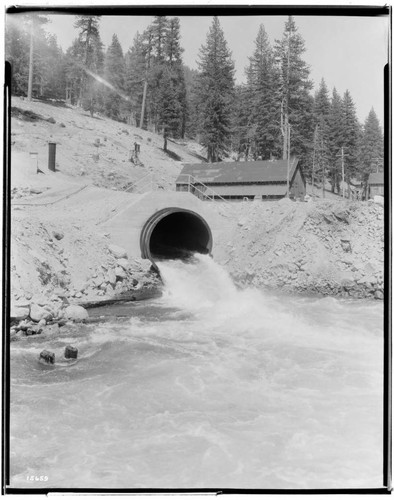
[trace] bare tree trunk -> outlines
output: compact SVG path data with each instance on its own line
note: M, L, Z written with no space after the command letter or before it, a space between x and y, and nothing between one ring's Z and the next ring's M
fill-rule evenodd
M30 42L30 49L29 68L28 89L28 95L27 97L30 102L32 99L33 73L33 69L34 47L34 22L33 17L31 21Z
M140 123L139 128L143 129L144 118L145 110L145 106L147 90L147 79L145 79L144 84L143 95L143 99L142 103L141 112Z

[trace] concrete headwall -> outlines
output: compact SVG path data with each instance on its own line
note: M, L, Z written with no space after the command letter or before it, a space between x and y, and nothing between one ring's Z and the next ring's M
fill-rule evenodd
M164 192L158 191L145 193L137 198L131 196L129 203L125 202L124 208L116 215L112 218L106 221L101 227L110 234L111 240L113 243L122 247L127 251L129 257L141 258L140 237L143 228L145 224L155 212L168 208L176 208L193 211L203 218L209 226L212 232L213 240L213 250L215 243L215 232L220 229L220 220L216 213L210 206L210 202L203 202L193 195L186 192Z

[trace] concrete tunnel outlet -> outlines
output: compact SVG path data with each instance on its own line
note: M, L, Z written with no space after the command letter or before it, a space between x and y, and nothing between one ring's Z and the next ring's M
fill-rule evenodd
M176 259L184 259L195 253L211 254L213 243L211 229L205 220L198 213L185 209L172 207L160 210L153 214L145 223L141 232L140 238L141 256L151 261L157 272L158 270L156 262L161 260Z

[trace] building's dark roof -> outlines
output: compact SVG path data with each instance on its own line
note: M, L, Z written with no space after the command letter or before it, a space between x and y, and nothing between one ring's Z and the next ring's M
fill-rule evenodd
M287 160L274 160L272 161L231 162L221 162L206 164L186 164L177 179L175 184L187 184L189 175L205 184L228 184L251 183L286 182L287 178ZM298 158L292 158L290 164L290 180L291 180L297 167L298 162Z
M383 173L381 172L377 173L372 173L369 175L369 179L368 181L370 185L373 184L378 184L382 185L384 184Z

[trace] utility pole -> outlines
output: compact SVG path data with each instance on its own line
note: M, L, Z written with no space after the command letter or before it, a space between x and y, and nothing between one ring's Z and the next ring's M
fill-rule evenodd
M323 198L325 198L325 162L324 152L323 153L322 163L323 169L322 168L323 174L323 181L322 190ZM321 151L325 151L324 150L323 147L323 138L322 136L321 143Z
M341 154L342 172L342 197L345 198L345 178L344 161L344 155L343 146L342 146L341 150Z
M288 145L287 151L288 155L287 160L287 196L289 199L290 195L289 189L290 187L290 126L291 125L287 124L287 147Z
M340 156L341 158L341 162L342 180L342 198L345 198L345 168L344 159L347 154L345 155L344 152L344 148L342 145L341 149L341 153L336 155L337 157ZM348 187L349 189L349 184Z
M314 137L313 150L313 154L312 173L312 200L314 197L314 187L315 169L315 163L316 145L316 139L319 125L317 124L315 128Z

